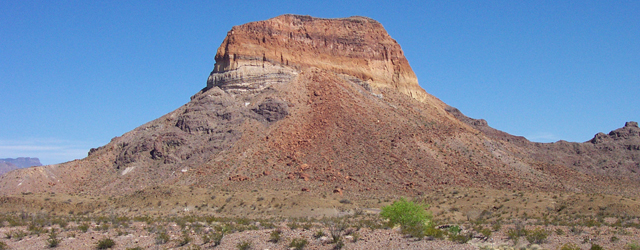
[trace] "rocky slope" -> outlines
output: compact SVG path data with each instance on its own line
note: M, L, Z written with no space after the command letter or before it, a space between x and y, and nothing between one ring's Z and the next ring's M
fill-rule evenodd
M206 87L192 97L190 102L170 113L114 139L105 146L91 150L87 158L67 163L11 172L0 179L0 194L12 194L23 192L53 192L120 195L161 186L224 187L229 190L271 189L333 193L355 196L415 195L444 186L505 189L619 193L635 195L638 185L639 144L637 123L632 123L607 135L599 134L591 142L579 143L558 142L550 144L534 143L491 128L482 120L471 119L421 89L400 47L377 21L361 17L326 19L292 15L284 15L272 19L233 27L218 50L214 69L208 79Z
M18 167L11 163L5 162L0 162L0 175L4 174L13 170L18 169Z

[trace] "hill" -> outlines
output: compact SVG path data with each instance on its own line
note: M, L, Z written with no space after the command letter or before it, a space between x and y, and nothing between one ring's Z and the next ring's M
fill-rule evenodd
M172 112L113 139L110 143L90 151L87 158L66 163L14 171L0 178L0 193L4 195L48 192L115 196L129 195L162 187L215 189L221 187L229 191L263 190L305 192L317 195L337 193L349 197L370 198L400 195L415 196L438 189L454 187L536 191L601 193L636 196L639 185L640 134L637 123L632 122L608 134L597 134L592 141L581 143L534 143L489 127L485 121L470 118L423 90L397 42L390 37L379 22L365 17L326 19L292 15L283 16L233 27L217 51L215 65L204 88L193 96L188 103Z

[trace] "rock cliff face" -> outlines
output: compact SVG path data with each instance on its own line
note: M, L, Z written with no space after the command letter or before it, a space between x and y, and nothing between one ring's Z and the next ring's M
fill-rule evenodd
M640 186L638 170L639 154L637 122L607 134L598 134L592 141L583 143L534 143L489 127L486 121L470 118L422 90L400 47L377 21L362 17L323 19L305 16L285 15L268 20L237 26L230 31L217 52L215 66L204 89L194 95L188 103L172 112L114 139L106 145L91 150L87 158L62 164L13 171L0 178L0 194L13 194L21 192L49 192L121 195L159 186L225 187L230 190L276 189L362 196L413 195L445 186L527 190L577 191L635 194Z
M283 15L269 20L250 23L233 27L217 51L215 67L208 81L208 87L218 86L228 88L232 86L238 88L261 88L265 85L251 86L252 79L260 79L264 82L280 81L289 79L302 69L313 67L344 74L356 78L374 88L391 88L424 102L434 99L419 86L417 79L402 51L399 44L389 36L381 24L372 19L364 17L354 17L335 19L326 19L294 15Z

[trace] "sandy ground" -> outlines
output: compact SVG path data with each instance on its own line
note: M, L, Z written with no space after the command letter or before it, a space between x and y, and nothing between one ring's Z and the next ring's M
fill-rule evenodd
M55 226L60 242L58 249L96 249L98 241L108 238L114 239L115 245L112 249L129 249L137 247L144 249L241 249L237 246L245 241L251 244L250 249L289 249L289 245L293 239L303 239L309 242L303 249L334 249L336 245L329 240L330 229L325 227L314 227L307 229L299 228L292 230L284 224L278 225L273 229L248 230L241 232L230 233L224 236L219 246L214 246L212 242L204 244L201 236L215 230L213 226L203 226L196 229L187 227L182 228L174 223L168 223L162 227L170 237L170 241L159 245L156 241L158 234L157 230L143 222L133 222L128 225L101 231L96 224L92 224L87 232L81 232L75 223L71 223L64 229ZM398 229L376 229L362 228L358 230L351 228L343 231L342 236L344 244L343 249L502 249L524 248L533 249L559 249L564 243L574 243L582 249L589 249L593 243L599 245L606 249L624 249L628 244L640 242L640 230L636 228L619 228L607 226L593 227L579 227L572 232L572 227L556 226L527 226L527 229L543 228L553 233L540 245L529 244L523 236L516 245L506 235L507 230L514 227L506 224L499 231L493 232L490 238L484 239L475 238L464 244L460 244L444 239L424 239L420 240L402 235ZM48 248L48 233L32 234L25 226L17 227L5 227L0 228L0 235L4 236L1 241L7 244L10 249L43 249ZM281 239L278 243L270 241L271 233L276 230L281 230ZM192 240L187 244L180 246L180 242L184 237L185 230ZM7 236L20 231L29 234L20 239L15 236L8 239ZM318 238L313 235L322 230L327 236ZM557 234L558 230L563 230L562 236Z

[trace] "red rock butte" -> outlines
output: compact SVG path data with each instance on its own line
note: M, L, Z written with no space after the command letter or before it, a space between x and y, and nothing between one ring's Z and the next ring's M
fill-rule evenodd
M347 18L327 19L296 15L282 15L268 20L249 23L233 27L217 51L215 67L209 80L208 86L220 85L213 76L217 73L240 71L239 74L251 74L247 68L271 68L276 67L280 70L287 68L299 70L310 67L314 67L356 77L375 88L387 87L395 89L420 101L425 102L434 98L428 94L418 85L418 81L398 43L392 39L380 23L370 18L356 16Z

